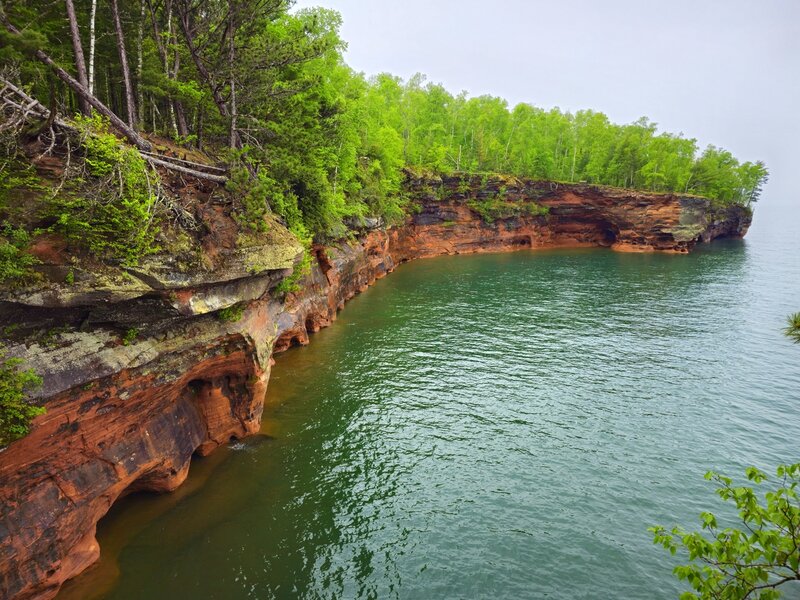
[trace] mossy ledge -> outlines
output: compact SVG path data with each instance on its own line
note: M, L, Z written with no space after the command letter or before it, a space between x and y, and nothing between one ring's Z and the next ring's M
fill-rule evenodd
M255 434L259 430L273 353L309 341L309 334L331 324L346 301L406 261L435 255L578 246L602 246L624 251L689 252L696 244L724 236L742 237L751 222L750 210L736 206L717 210L708 199L670 194L654 194L587 185L525 180L494 175L439 175L407 173L405 189L410 205L405 223L385 229L377 218L353 222L347 238L310 247L311 267L289 291L278 287L305 255L301 245L278 220L270 219L265 233L242 235L223 207L211 201L194 203L195 218L205 224L205 237L161 239L164 250L147 256L137 267L108 264L70 255L61 240L48 235L32 242L39 277L26 286L1 291L0 326L8 356L19 358L43 378L34 400L48 411L34 420L30 434L0 451L0 596L11 599L54 597L63 582L90 566L100 556L94 528L115 501L134 491L170 492L184 481L193 454L205 455L234 438Z

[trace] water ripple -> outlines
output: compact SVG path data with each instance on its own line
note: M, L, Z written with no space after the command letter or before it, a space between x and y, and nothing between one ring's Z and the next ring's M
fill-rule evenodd
M310 347L279 357L271 383L265 428L270 443L237 445L204 486L141 527L120 556L121 578L108 598L674 598L681 589L671 576L672 558L653 546L645 528L656 523L695 523L697 513L717 503L702 474L711 467L735 473L750 463L769 468L776 462L799 460L800 351L779 335L786 314L800 309L800 240L795 219L783 219L755 228L747 242L721 242L690 256L626 255L603 251L562 251L432 259L405 266L348 305L335 326L316 335Z

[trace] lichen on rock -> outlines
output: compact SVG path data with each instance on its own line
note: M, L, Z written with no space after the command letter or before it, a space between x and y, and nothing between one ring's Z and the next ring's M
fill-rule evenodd
M186 251L203 254L195 260L156 253L135 267L58 263L58 252L45 261L52 280L24 289L4 290L0 299L0 331L6 331L9 356L23 357L44 379L36 398L48 411L34 421L31 433L0 454L0 530L8 532L0 540L0 596L12 599L53 597L63 582L95 562L99 554L93 528L115 501L134 490L171 491L185 479L193 453L206 454L230 440L259 431L272 354L309 341L309 334L331 324L343 304L405 261L444 254L505 251L565 246L601 246L622 250L688 252L699 242L722 236L742 237L750 224L750 212L733 206L720 214L707 199L501 177L416 174L407 181L406 192L414 206L403 225L386 228L373 223L359 225L349 241L311 247L311 270L299 279L297 290L277 295L271 293L303 254L302 244L277 221L271 221L263 237L243 237L222 208L213 204L198 210L209 229L207 235ZM502 192L503 203L535 203L548 211L509 210L488 221L469 205L472 198L495 198ZM220 312L237 305L237 318L220 318ZM64 282L71 268L74 282Z

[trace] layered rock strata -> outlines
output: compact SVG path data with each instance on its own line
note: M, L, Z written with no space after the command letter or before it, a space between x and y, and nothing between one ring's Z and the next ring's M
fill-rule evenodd
M94 528L116 500L134 491L170 492L185 479L193 453L206 454L231 440L258 432L273 353L309 341L309 334L331 324L346 301L406 261L435 255L570 246L606 246L617 250L687 252L698 242L724 236L743 237L750 222L749 210L734 207L718 211L705 199L493 177L409 177L407 189L413 207L404 225L382 229L379 222L363 223L353 242L314 247L312 270L301 280L299 292L279 296L274 289L301 255L301 248L287 235L247 249L231 248L209 268L187 267L169 256L157 257L123 276L80 271L73 286L53 284L0 295L0 326L9 355L21 357L45 379L37 400L47 406L47 414L37 418L29 435L0 452L0 597L12 599L51 598L63 582L91 565L100 556ZM51 263L42 267L62 277L68 266Z

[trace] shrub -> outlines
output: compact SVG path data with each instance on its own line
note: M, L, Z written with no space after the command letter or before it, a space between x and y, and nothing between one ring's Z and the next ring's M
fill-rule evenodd
M139 328L129 328L125 333L122 338L122 345L127 346L131 344L135 341L139 334Z
M274 294L279 295L289 293L295 293L301 290L299 283L304 276L310 272L312 261L312 256L309 249L305 247L303 257L300 262L295 268L292 274L282 280L274 289Z
M246 304L240 303L222 309L216 314L221 322L238 322L243 316Z
M794 313L787 318L787 326L784 331L786 335L796 343L800 343L800 313Z
M241 206L240 210L233 214L235 219L242 227L255 232L262 232L266 230L267 226L265 218L269 211L268 196L275 193L276 183L262 172L254 177L246 167L240 166L231 169L230 178L226 185L226 189L232 193Z
M51 200L52 209L57 220L54 228L97 255L120 260L123 264L134 265L143 257L159 250L155 243L156 226L154 213L156 198L154 191L157 177L136 149L123 144L109 130L108 122L99 116L90 118L76 117L76 124L82 135L82 146L85 152L84 162L86 179L76 178L58 195Z
M721 528L714 514L707 512L701 514L702 528L706 535L700 532L688 532L678 526L668 530L660 526L650 528L655 542L674 554L680 549L686 550L691 564L676 566L673 574L691 585L695 593L687 592L681 595L682 599L688 600L693 598L739 600L748 598L775 599L781 596L778 587L788 582L800 580L800 498L797 487L800 482L800 463L777 466L775 479L771 479L763 472L753 467L746 469L746 478L756 486L766 483L768 487L762 497L753 486L734 486L732 479L713 472L706 473L706 479L717 483L717 492L722 500L734 504L741 520L742 528Z
M492 223L498 219L519 217L524 215L535 216L541 216L549 214L549 208L538 204L532 201L527 201L513 202L504 200L498 196L484 200L473 200L468 202L467 206L475 212L480 215L482 219L488 223Z
M27 401L28 394L42 384L42 380L32 369L20 370L19 367L23 361L17 358L5 359L5 350L0 347L0 446L5 446L12 442L25 436L29 432L32 419L45 412L45 408L32 405Z
M0 209L8 209L13 207L9 201L14 194L21 190L29 190L38 191L44 189L41 180L38 176L34 167L27 161L13 156L3 160L0 164Z
M7 222L0 233L0 283L7 284L13 286L21 285L36 277L31 267L38 263L37 259L25 251L30 242L30 236L26 231L20 228L14 228Z

